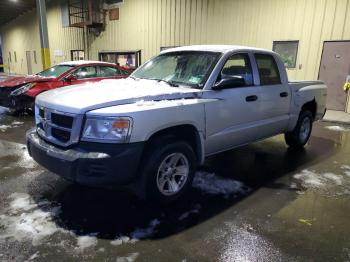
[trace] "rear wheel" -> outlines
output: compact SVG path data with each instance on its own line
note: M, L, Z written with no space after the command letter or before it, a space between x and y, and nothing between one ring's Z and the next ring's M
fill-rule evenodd
M304 111L300 113L297 124L293 131L291 132L285 133L285 140L287 144L291 147L300 148L304 146L307 142L308 141L312 131L313 116L311 112L309 111Z
M190 145L183 141L168 141L161 140L157 143L153 144L148 152L150 153L143 163L145 163L141 166L142 174L142 179L141 177L142 184L141 191L142 189L146 199L162 203L172 202L184 195L191 185L196 167L196 157Z

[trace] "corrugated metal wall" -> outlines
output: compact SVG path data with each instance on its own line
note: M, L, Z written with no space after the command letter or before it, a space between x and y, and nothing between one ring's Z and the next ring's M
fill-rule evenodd
M291 79L317 79L323 43L326 40L350 40L350 0L147 0L126 0L120 8L120 20L108 22L106 29L99 37L91 39L91 57L97 59L98 50L106 50L141 49L143 61L158 53L161 46L171 46L197 44L237 44L272 49L273 40L300 40L297 63L297 69L292 69L288 72Z
M172 46L196 44L238 44L272 49L273 40L300 40L297 61L298 68L289 70L290 79L317 79L323 41L328 40L350 40L350 0L146 0L126 0L120 7L120 19L116 21L107 21L106 29L97 37L90 35L89 44L90 59L98 59L98 52L102 50L132 50L141 49L143 61L157 54L161 46ZM12 65L17 73L26 73L25 50L36 50L38 55L38 63L33 71L35 72L41 69L39 36L36 15L34 11L16 19L2 28L4 46L3 50L5 61L7 61L8 51L17 51L18 62ZM83 48L83 33L81 29L62 27L60 6L57 1L51 1L48 6L48 20L51 60L55 63L70 59L70 50ZM56 50L63 51L63 56L54 56Z
M32 66L33 72L37 72L42 70L41 56L40 45L40 39L38 30L38 26L36 18L36 14L34 11L30 11L8 24L3 27L1 31L2 35L3 49L2 51L4 64L9 65L11 73L26 74L27 70L26 51L31 51L32 59ZM33 51L36 51L37 63L34 62L34 56ZM17 63L14 57L14 52L16 52L17 58ZM11 62L9 59L10 55L8 54L11 53ZM5 68L5 72L8 72L8 68ZM32 19L33 16L36 19Z
M11 52L11 63L9 63L11 72L19 74L27 74L27 68L26 51L31 51L33 74L43 70L41 59L41 52L39 30L36 10L32 10L19 17L7 24L1 27L0 31L2 35L3 45L3 51L4 63L8 64L9 52ZM61 10L59 2L50 2L47 7L47 16L49 41L51 52L51 61L53 65L64 61L70 60L70 50L83 49L83 30L75 28L62 27ZM33 51L36 51L37 63L35 63ZM15 51L17 55L17 62L15 62L14 55ZM5 72L9 71L5 68Z
M66 27L62 27L61 10L59 3L50 3L47 9L47 19L48 27L49 41L51 53L51 60L53 64L56 64L65 61L71 61L71 56L70 51L73 50L84 49L83 29L79 28ZM60 52L62 55L57 56Z

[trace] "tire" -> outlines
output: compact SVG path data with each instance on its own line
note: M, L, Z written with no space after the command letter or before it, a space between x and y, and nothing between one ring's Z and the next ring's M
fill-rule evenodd
M287 145L293 148L301 148L305 146L309 139L312 131L313 116L311 112L307 110L306 111L302 111L299 116L297 123L293 131L291 132L285 133L285 140Z
M160 203L169 203L179 199L181 197L188 191L192 184L197 162L195 153L192 148L187 142L165 139L161 139L154 142L146 152L146 157L141 165L142 176L140 179L141 185L139 195L142 195L145 200ZM182 170L179 169L180 166Z

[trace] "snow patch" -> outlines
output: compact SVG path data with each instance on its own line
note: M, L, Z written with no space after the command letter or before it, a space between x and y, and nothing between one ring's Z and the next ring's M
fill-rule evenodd
M128 236L125 236L121 235L117 237L112 241L111 240L110 244L116 246L124 244L133 243L137 242L139 240L137 239L132 239Z
M344 127L338 126L326 126L325 128L329 130L336 131L348 131L350 130Z
M332 173L326 173L322 175L324 176L324 177L332 181L337 185L342 185L342 177L334 174Z
M25 145L11 142L4 141L0 141L0 147L4 148L0 152L0 158L4 157L13 156L17 156L19 160L10 162L7 168L15 168L19 167L27 169L33 169L39 166L38 165L32 158L31 158Z
M53 206L47 201L42 201L37 204L34 201L29 195L20 193L13 193L9 198L11 201L8 209L6 210L8 214L0 215L0 228L5 229L5 234L0 235L0 239L13 239L19 241L27 240L31 241L33 245L38 245L45 238L54 234L59 231L63 231L53 222L53 218L59 214L61 208L57 205Z
M77 237L77 245L76 249L80 251L82 251L86 249L87 248L95 247L97 245L98 241L96 236L94 235L96 234L92 234L85 236L81 236Z
M196 205L194 209L184 213L180 216L179 216L178 220L182 220L187 219L190 215L194 214L198 214L200 210L201 206L200 205Z
M349 170L350 172L350 166L348 165L343 165L342 164L341 169Z
M127 235L117 235L115 239L109 243L112 245L117 246L124 244L133 244L142 239L151 238L156 231L156 227L161 223L158 219L153 219L149 224L149 226L145 228L138 228L132 232Z
M244 194L250 191L242 182L230 179L220 177L214 174L203 172L196 172L193 182L193 187L197 188L206 193L210 194L219 195L223 195L227 197L231 195L237 193Z
M8 129L12 127L9 125L0 125L0 131L4 132Z
M0 131L5 132L8 130L6 129L14 128L20 126L24 124L24 122L15 121L10 124L8 125L0 125Z
M132 262L136 261L136 260L139 255L139 253L137 252L133 253L131 253L131 254L125 257L118 257L116 261L119 262Z
M155 101L151 100L151 101L140 100L135 103L137 106L151 106L155 104Z
M308 170L302 170L302 172L298 174L294 175L294 178L302 181L303 186L309 188L318 188L324 186L322 179L322 178L320 175Z
M341 176L330 173L318 174L312 171L308 170L302 170L302 172L293 176L296 179L301 180L303 186L307 188L321 188L326 186L330 184L341 185L342 185L343 181L343 179Z
M292 177L300 181L302 187L308 189L316 189L320 192L328 196L337 196L342 195L349 194L350 190L350 170L345 170L343 174L337 174L326 172L328 173L321 173L319 174L313 171L306 169L297 174ZM301 191L297 193L302 193ZM345 169L344 166L342 169Z
M4 107L0 106L0 114L4 114L10 111L9 108Z
M155 232L155 230L156 226L160 224L160 221L157 219L155 219L150 222L148 227L146 228L138 228L130 234L131 238L134 239L144 239L152 236Z

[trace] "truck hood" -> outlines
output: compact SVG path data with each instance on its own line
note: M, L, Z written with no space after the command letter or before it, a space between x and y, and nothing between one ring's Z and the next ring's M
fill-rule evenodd
M201 95L202 91L197 89L181 87L171 87L166 83L153 80L138 79L126 78L128 79L112 80L105 80L95 83L87 83L56 89L40 94L36 99L37 105L48 108L68 113L83 114L89 111L106 107L134 103L141 100L147 101L157 100L169 100L189 98L197 98Z
M29 83L34 82L42 82L51 81L55 78L48 78L35 75L28 75L26 76L18 76L6 78L5 80L0 81L0 88L4 88L13 87Z

